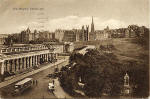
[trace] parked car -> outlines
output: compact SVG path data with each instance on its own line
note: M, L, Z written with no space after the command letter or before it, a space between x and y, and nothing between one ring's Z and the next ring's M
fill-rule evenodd
M61 72L55 72L54 75L55 77L59 77L61 74Z
M53 73L55 74L49 74L45 77L53 78L54 80L57 76L57 74Z
M54 87L54 83L49 83L48 86L48 90L52 92L55 90Z
M48 74L47 77L51 78L55 75L52 74Z

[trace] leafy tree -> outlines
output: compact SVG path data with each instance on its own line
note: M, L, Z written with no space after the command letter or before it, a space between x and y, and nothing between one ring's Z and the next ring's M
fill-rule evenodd
M133 90L133 96L145 97L148 96L148 90L149 86L148 79L148 57L142 59L146 59L145 61L141 62L131 60L129 61L120 62L117 58L113 53L104 53L101 51L95 49L91 49L84 55L77 53L73 53L70 57L70 64L72 68L71 69L66 71L65 75L63 75L63 84L65 81L65 86L71 86L65 88L72 88L69 90L72 90L78 87L73 87L76 86L79 80L79 77L81 77L81 81L85 84L84 89L83 89L85 93L88 97L101 97L104 93L110 96L119 96L123 87L124 81L124 76L126 72L129 74L130 79L130 83L131 87ZM146 57L142 55L141 55L140 57Z
M13 37L10 35L6 38L5 39L4 45L12 46L13 44L13 39L12 41Z

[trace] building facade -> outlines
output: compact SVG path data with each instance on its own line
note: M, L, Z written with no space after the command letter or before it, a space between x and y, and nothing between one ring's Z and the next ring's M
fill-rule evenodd
M0 73L1 75L5 75L5 73L9 74L11 74L9 75L14 74L25 71L25 70L34 68L34 66L37 66L45 62L52 62L57 59L57 54L59 54L53 51L55 50L50 50L44 45L32 45L34 46L29 46L23 47L23 46L18 47L14 47L4 48L1 50L0 65Z
M21 42L24 43L29 43L31 41L42 40L44 40L42 41L47 40L47 41L55 39L55 34L53 32L45 31L40 31L34 30L33 34L29 28L27 28L27 30L22 31L21 34Z
M76 33L72 30L65 30L64 35L63 41L66 42L75 42L76 40Z
M65 30L58 29L54 32L55 36L55 40L56 39L60 42L62 42L64 37L64 34Z
M66 53L73 51L74 47L73 48L73 44L69 43L63 43L49 42L45 44L26 44L18 45L10 47L4 47L1 49L0 50L0 76L1 76L5 77L6 75L9 76L17 74L23 72L27 70L33 69L35 66L37 67L45 62L55 62L57 61L57 57L59 54Z
M36 34L32 33L31 32L29 28L26 29L28 30L21 31L21 42L27 43L32 40L34 40L35 37L33 36Z

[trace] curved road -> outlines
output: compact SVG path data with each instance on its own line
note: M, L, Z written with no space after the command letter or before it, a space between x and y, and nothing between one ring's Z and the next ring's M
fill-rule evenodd
M20 95L14 96L13 97L10 93L13 89L14 84L12 84L8 86L3 88L2 90L6 90L4 91L8 93L5 94L2 94L1 98L10 98L21 99L25 98L24 99L33 98L37 99L35 98L56 98L53 93L49 92L48 89L48 83L52 81L52 79L51 79L47 77L46 77L49 73L53 73L54 71L54 67L56 66L53 66L49 68L33 75L31 76L29 77L31 77L38 82L37 85L33 85L32 88L27 90ZM57 65L59 68L68 63L66 62L67 63L63 63L59 65Z

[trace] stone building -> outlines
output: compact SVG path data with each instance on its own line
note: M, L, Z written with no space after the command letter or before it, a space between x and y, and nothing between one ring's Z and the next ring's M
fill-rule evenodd
M34 41L38 39L39 40L50 40L55 38L55 34L53 32L45 31L40 31L34 30L33 34L29 28L26 29L28 30L21 31L21 42L24 43L29 43L30 41Z
M111 36L110 31L108 26L103 30L99 30L95 31L95 40L100 40L107 39L111 37L110 34Z
M34 67L40 67L38 66L46 62L52 63L57 61L58 55L65 53L68 53L73 51L74 50L74 46L73 43L68 42L64 43L52 42L46 42L48 43L38 44L20 44L14 45L11 47L4 47L0 49L0 78L5 77L11 76L20 73L25 72L25 71L34 69Z
M30 41L34 40L35 37L34 36L35 34L30 32L32 31L28 28L26 29L28 30L21 31L21 42L24 43L28 43Z
M54 52L54 50L52 50L48 49L45 45L39 44L35 45L28 45L24 46L24 45L9 47L10 48L4 48L1 50L0 63L0 73L1 75L5 75L5 73L10 74L8 75L15 74L20 72L24 72L25 70L34 68L34 66L37 66L43 63L44 62L51 62L57 59L57 54L60 52ZM10 54L12 55L9 55Z
M83 39L85 41L89 41L89 27L90 26L86 25L86 29L84 31L83 36L84 34Z
M54 32L55 36L55 40L56 39L60 42L62 42L64 37L64 34L65 30L58 29Z
M67 30L58 29L54 32L55 34L55 39L56 39L60 42L65 41L63 42L68 42L83 41L89 41L90 37L89 31L89 27L87 24L86 26L82 26L82 28L81 29L77 29ZM91 23L92 29L92 34L94 30L95 32L94 28L94 24L93 19L92 17L92 25Z
M34 30L34 34L33 39L35 40L39 38L39 34L37 30Z
M84 30L84 25L83 25L81 30L80 41L84 41L84 34L85 28Z
M98 30L97 32L96 30L96 34L95 32L96 36L95 40L103 40L108 38L108 33L106 33L102 30Z
M80 29L73 29L73 30L76 35L76 42L81 41L82 41L82 30Z
M53 37L54 33L47 31L40 31L39 34L39 39L44 39L49 40L54 39L54 35Z
M24 44L14 45L11 47L4 47L1 49L0 50L0 77L6 77L6 75L9 76L24 72L28 70L31 70L35 68L33 67L40 67L38 66L46 62L53 63L51 62L56 62L59 54L65 53L72 52L74 48L72 43L66 43L50 42L46 42L48 43L38 44Z
M55 31L55 39L59 40L59 42L63 42L61 41L65 42L69 42L84 41L88 41L89 39L89 26L86 26L85 30L83 25L82 28L83 29L77 29L67 30L63 30L59 29Z
M63 41L66 42L75 42L76 40L76 33L72 30L65 30L64 35Z

